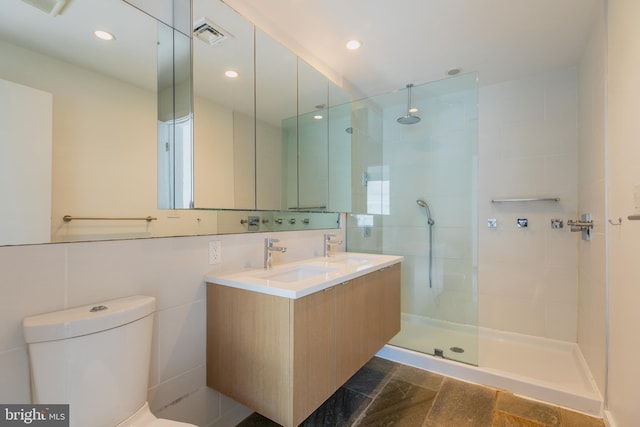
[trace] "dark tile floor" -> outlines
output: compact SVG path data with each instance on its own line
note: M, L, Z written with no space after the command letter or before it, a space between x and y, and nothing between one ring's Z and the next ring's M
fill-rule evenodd
M422 370L374 357L305 421L301 426L308 427L364 426L369 427L385 426L406 427L598 427L605 427L602 420L550 405L521 398L508 392L464 382ZM254 412L237 427L276 427L279 425Z

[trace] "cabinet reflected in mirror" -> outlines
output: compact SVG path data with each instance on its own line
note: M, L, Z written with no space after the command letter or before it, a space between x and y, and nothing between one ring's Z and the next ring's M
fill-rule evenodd
M328 205L327 210L333 212L352 212L352 187L351 183L352 177L352 136L353 132L352 123L352 107L350 95L345 91L330 81L329 86L328 133Z
M158 163L158 209L184 209L193 207L193 113L191 67L191 38L169 26L158 21L158 83L157 87L158 117L158 145L157 149Z
M254 26L222 2L201 0L193 0L194 27L193 50L194 131L194 208L239 209L256 209L255 167L254 57Z
M297 58L295 54L271 38L260 29L256 29L256 132L256 194L257 208L261 210L286 210L286 196L290 192L286 178L289 174L289 166L295 171L297 166L297 119ZM293 194L297 194L297 189L293 189Z
M326 211L328 203L328 119L327 115L328 101L328 79L306 62L298 58L298 127L297 150L298 159L297 170L297 196L288 198L288 208L293 209L315 211Z

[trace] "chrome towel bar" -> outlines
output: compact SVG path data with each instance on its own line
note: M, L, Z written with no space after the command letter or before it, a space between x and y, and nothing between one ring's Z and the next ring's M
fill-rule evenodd
M550 201L557 202L561 199L558 197L540 197L538 198L508 198L492 199L490 203L516 202L527 202Z
M64 222L70 222L74 220L97 220L101 221L103 220L108 221L131 220L144 220L148 222L155 220L158 218L149 216L145 217L74 217L70 215L66 215L62 217Z

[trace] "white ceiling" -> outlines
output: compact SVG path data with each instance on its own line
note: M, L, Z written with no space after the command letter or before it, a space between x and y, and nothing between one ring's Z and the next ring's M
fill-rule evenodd
M351 83L362 95L370 96L401 88L410 82L418 84L446 78L445 72L452 68L462 68L464 72L478 71L481 85L576 64L584 47L596 7L605 8L603 0L318 0L223 0L259 27L338 81L342 78ZM364 43L358 51L348 51L344 46L346 41L354 37Z
M266 32L327 74L337 83L355 90L356 97L372 96L402 88L408 83L420 84L445 78L447 69L459 67L465 72L478 71L481 85L576 64L583 49L596 8L605 8L603 0L319 0L223 0ZM72 62L97 64L103 70L114 68L113 73L124 79L139 75L141 85L155 86L156 63L155 54L156 32L154 20L119 0L71 1L60 16L54 18L18 0L0 0L0 38L53 54ZM117 34L116 44L105 44L94 39L90 32L98 26L106 27ZM196 0L194 13L209 14L203 7L219 9L219 0ZM350 38L360 39L364 45L357 51L348 51L343 45ZM223 18L217 12L211 18ZM237 98L237 90L229 95Z

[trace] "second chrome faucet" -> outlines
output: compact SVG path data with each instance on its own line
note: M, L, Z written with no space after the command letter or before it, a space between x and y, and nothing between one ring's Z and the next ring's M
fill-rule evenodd
M270 237L265 238L264 253L264 270L270 270L273 264L272 257L272 251L282 252L282 253L286 252L286 248L272 245L280 240Z
M324 234L324 249L323 251L324 257L328 257L330 254L331 246L334 245L342 245L344 241L340 240L332 240L337 236L334 234Z

